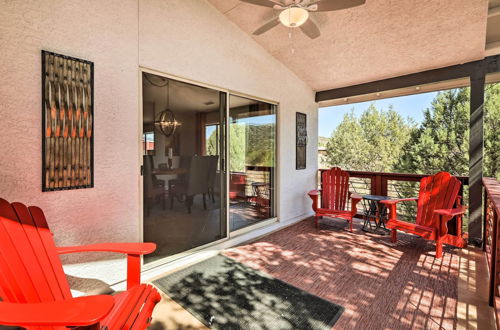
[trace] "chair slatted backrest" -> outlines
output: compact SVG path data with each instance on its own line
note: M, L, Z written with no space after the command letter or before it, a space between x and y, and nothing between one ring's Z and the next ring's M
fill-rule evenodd
M209 172L208 183L209 188L214 188L216 184L216 179L217 169L218 165L219 157L218 155L213 155L211 156L206 156L210 158L210 163L208 171Z
M446 209L453 208L460 190L461 182L449 173L445 172L440 172L434 175L422 178L420 185L416 223L424 226L438 228L439 224L439 216L433 212L438 209Z
M0 197L0 295L3 301L10 302L27 303L59 301L71 298L71 292L49 228L42 210L37 207L27 207L20 203L10 203Z
M197 194L207 193L209 186L209 173L211 160L211 156L193 156L190 163L190 168L189 172L187 190L186 194L189 196L193 196Z
M321 193L322 201L322 208L339 211L343 211L346 210L347 201L349 190L349 173L335 166L334 168L327 170L322 173L322 195Z
M144 193L147 198L152 198L156 197L154 189L155 177L153 174L154 165L153 160L153 156L151 155L144 155L143 158L143 166L144 174L143 172L144 188Z

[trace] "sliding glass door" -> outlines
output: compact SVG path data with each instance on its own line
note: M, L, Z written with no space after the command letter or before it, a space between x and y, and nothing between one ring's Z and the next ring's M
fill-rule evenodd
M143 240L157 243L157 250L144 258L146 264L184 253L227 238L232 231L236 236L239 230L251 230L251 226L272 218L276 217L275 195L276 143L276 105L235 95L225 92L188 83L149 73L142 74L143 103L142 144L143 164L142 168L143 186Z
M276 158L276 106L268 103L234 95L229 96L229 149L229 200L230 231L236 231L276 216L275 207L275 180Z
M157 243L157 249L154 253L145 257L145 263L172 256L216 241L227 237L226 194L226 174L223 170L224 140L226 104L226 94L219 91L190 84L143 72L143 178L144 240Z

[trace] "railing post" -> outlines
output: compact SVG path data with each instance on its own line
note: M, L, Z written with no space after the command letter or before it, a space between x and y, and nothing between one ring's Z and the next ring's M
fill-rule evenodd
M483 235L482 250L487 253L487 242L488 236L487 238L488 230L487 232L488 226L488 220L487 216L488 208L488 198L486 192L487 191L483 188L484 199L483 200Z
M497 222L496 212L493 212L492 217L493 217L492 221L493 225L491 236L492 236L491 248L490 255L491 253L490 261L491 259L490 266L490 276L489 297L489 305L494 307L494 301L496 293L497 293L496 282L497 247L498 233L498 226Z
M496 299L500 298L499 291L499 284L500 280L498 271L499 267L498 263L500 256L499 250L500 246L500 227L499 223L500 217L500 182L492 178L484 178L482 181L484 189L484 221L485 231L483 245L483 249L487 258L490 278L489 279L488 301L490 306L494 308L496 314L497 328L500 328L500 323L499 319L500 313L500 305Z
M381 175L381 182L380 191L380 195L384 196L388 196L388 178L386 177L382 177Z
M376 189L376 176L372 176L371 178L370 176L370 194L375 195L376 195L377 190Z
M489 305L493 307L494 299L494 283L495 263L494 250L496 247L496 239L495 241L494 236L496 229L496 225L497 224L493 223L492 234L492 240L490 254L490 269L489 290Z
M485 68L481 65L478 65L474 73L470 78L471 87L470 92L470 110L469 153L469 221L468 225L469 237L469 241L477 246L481 246L482 232L482 218L481 214L482 210L482 180L483 172L482 168L483 164L483 122L484 110L483 111L484 102Z
M375 177L375 190L374 194L377 195L383 195L382 192L382 176L381 176L377 174Z

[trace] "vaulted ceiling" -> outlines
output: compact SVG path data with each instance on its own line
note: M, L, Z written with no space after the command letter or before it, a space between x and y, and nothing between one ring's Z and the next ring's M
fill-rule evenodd
M308 38L298 29L290 29L280 25L259 36L252 35L256 29L269 20L278 15L279 11L242 2L238 0L208 0L229 19L251 36L271 54L283 63L314 90L318 91L373 81L467 62L484 58L487 38L488 0L366 0L366 5L333 12L320 12L312 13L310 18L316 22L321 31L321 36L315 39ZM282 0L285 4L292 0ZM497 34L496 28L491 29Z
M490 0L489 3L488 19L487 24L486 49L486 55L488 56L498 54L500 53L500 0Z

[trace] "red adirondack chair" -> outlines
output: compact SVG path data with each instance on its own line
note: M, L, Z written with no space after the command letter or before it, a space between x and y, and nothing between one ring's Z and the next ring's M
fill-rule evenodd
M462 183L448 172L440 172L434 175L422 178L420 183L419 198L411 198L380 201L388 206L390 214L386 227L392 230L391 237L394 244L397 240L397 230L403 231L415 234L420 236L427 240L434 240L436 243L436 258L442 258L442 244L444 243L462 248L466 246L466 235L462 234L462 215L466 212L466 207L460 204L461 197L458 195ZM417 208L416 223L411 223L397 219L396 204L403 201L417 201ZM455 235L448 234L448 223L453 217L457 217Z
M308 193L313 202L312 207L315 213L315 226L318 227L318 218L325 216L344 219L348 221L350 225L350 231L353 232L353 218L357 212L357 204L362 198L357 194L349 191L349 173L337 167L335 167L322 173L322 190L313 190ZM351 210L347 210L347 202L349 198L351 201ZM321 195L321 208L318 199Z
M19 202L10 204L5 200L0 198L0 298L0 324L5 325L19 326L29 329L66 329L70 327L84 326L93 329L145 329L151 322L151 315L155 306L160 300L160 296L156 289L149 285L140 284L140 255L151 253L157 248L154 243L117 243L99 244L75 247L56 247L42 210L35 206L27 207ZM88 251L104 251L128 254L128 268L127 291L113 296L101 295L73 298L58 254L63 254Z

